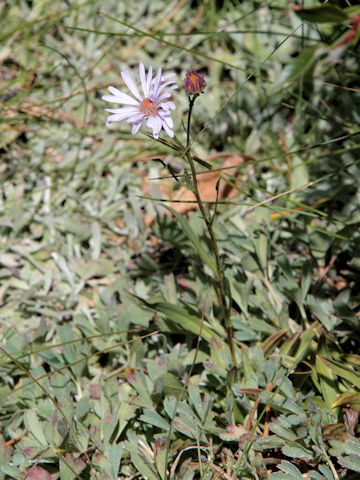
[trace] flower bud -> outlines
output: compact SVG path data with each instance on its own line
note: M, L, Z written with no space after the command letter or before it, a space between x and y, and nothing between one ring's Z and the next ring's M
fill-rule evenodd
M192 95L201 93L205 87L205 83L204 76L200 74L193 70L192 70L188 72L187 73L185 77L185 89L188 93Z

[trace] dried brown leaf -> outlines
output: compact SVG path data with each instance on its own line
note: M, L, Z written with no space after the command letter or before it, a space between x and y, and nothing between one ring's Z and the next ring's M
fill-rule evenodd
M241 178L238 172L238 166L253 158L248 156L239 154L221 154L222 157L226 156L226 159L220 168L227 168L225 170L210 172L198 175L198 188L201 198L205 202L215 202L217 197L216 184L220 178L218 199L221 200L234 197L238 193L236 189L220 177L230 177L229 181L234 184L235 182L231 177ZM195 195L190 191L182 186L172 199L177 201L169 204L173 209L182 214L198 208L197 203L180 203L183 202L196 202ZM207 162L211 161L215 156L212 156L206 159ZM238 188L241 188L241 184L238 180L236 184Z

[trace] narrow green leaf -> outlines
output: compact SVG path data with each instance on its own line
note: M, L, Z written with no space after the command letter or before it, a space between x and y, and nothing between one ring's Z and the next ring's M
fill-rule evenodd
M136 468L142 475L144 477L150 480L160 480L160 478L153 470L143 459L139 454L132 452L130 452L130 454L132 462Z
M260 437L256 439L254 443L255 449L256 450L260 450L275 449L280 448L284 446L285 440L284 440L280 438L276 435L270 435L266 437Z
M170 427L168 423L157 412L147 409L145 409L143 415L140 416L140 420L146 423L150 424L159 428L165 431L168 431Z
M301 19L309 22L320 23L340 23L347 19L347 15L345 14L343 10L334 5L318 5L310 7L306 7L294 6L292 8L296 15L300 17Z
M48 443L44 432L42 428L42 424L41 424L37 415L34 410L30 409L25 412L25 414L24 419L27 430L32 433L32 434L38 441L41 445L48 445Z
M319 467L318 467L321 472L322 473L324 474L327 480L334 480L334 477L330 469L327 465L319 465Z
M280 472L276 472L271 474L270 473L269 480L293 480L293 477L290 477L286 474Z
M261 348L262 348L265 355L271 353L275 347L276 347L283 337L285 335L288 333L288 329L285 328L271 335L261 344Z
M349 18L355 17L356 15L360 14L360 5L354 5L343 9L344 12L347 16Z
M300 342L298 347L294 356L296 359L298 364L305 356L306 356L310 348L310 344L315 335L315 331L317 330L317 326L318 325L314 324L304 332L301 336Z
M190 226L189 223L184 216L180 214L175 210L171 207L167 205L163 206L168 209L180 223L185 233L194 247L196 251L205 264L209 266L215 275L217 271L215 261L211 258L211 254L205 251L200 242L197 236Z
M360 389L360 374L344 366L340 363L333 360L328 359L318 355L319 361L321 362L333 371L337 375L347 380L352 383Z
M161 377L162 384L163 392L167 395L179 395L180 393L183 389L183 385L177 376L176 376L169 372L166 373L166 374Z
M303 264L302 268L301 285L301 296L302 302L304 302L312 282L313 274L312 262L310 260L306 260Z
M276 262L281 269L286 281L288 290L296 290L298 289L298 285L296 281L290 264L288 259L285 254L281 254L276 257Z
M334 314L333 309L333 305L330 299L325 300L315 297L311 295L308 295L307 300L307 305L312 311L324 326L328 332L329 331L333 330L336 325L338 320Z
M332 404L339 394L337 377L331 369L320 360L321 356L330 356L330 353L327 347L326 338L322 331L318 344L318 353L316 356L315 367L316 365L316 373L318 377L319 382L322 395L328 407L332 409Z
M283 472L293 476L291 477L297 480L303 480L302 474L301 473L297 467L291 463L285 460L284 461L283 460L279 466L279 467Z
M126 402L122 402L121 407L119 410L119 425L117 434L117 438L119 437L128 424L129 420L134 416L136 408L137 407Z
M301 458L307 460L309 460L313 458L313 456L312 452L307 449L300 444L294 443L287 443L282 447L282 451L285 456L292 458Z
M338 407L344 405L358 405L359 408L360 406L360 393L354 393L356 392L352 393L346 393L339 396L336 399L332 404L332 408Z
M112 466L114 478L118 478L120 463L123 451L123 447L121 445L117 444L113 443L115 444L109 445L106 448L110 462Z
M214 337L221 343L221 337L212 330L205 322L201 329L201 316L187 306L183 307L163 302L148 303L145 300L139 299L146 306L154 311L160 312L167 316L168 319L182 329L188 330L197 335L201 335L206 341L210 342L211 338Z
M360 355L354 354L345 354L344 357L345 363L348 364L352 365L355 367L360 367Z
M275 422L271 422L269 426L271 431L275 434L282 438L286 440L292 441L296 441L297 437L297 435L291 430L286 428L281 425L278 422L274 421Z
M262 233L260 233L258 237L254 241L255 248L257 256L258 262L264 275L266 275L267 270L268 254L268 240L266 235Z
M295 345L298 341L301 334L299 330L298 332L294 333L291 337L287 338L281 346L280 349L280 354L285 356L286 355L290 355L290 353L293 349Z
M162 437L157 437L154 442L155 446L154 452L155 454L155 460L158 472L162 479L163 480L167 479L167 439Z
M224 355L224 351L225 347L224 343L213 337L210 341L210 354L211 358L216 366L217 371L221 371L222 375L225 376L228 370L227 368L228 366L226 361L226 357Z
M193 439L197 439L197 431L196 426L189 418L185 417L176 417L174 421L173 422L173 427L182 434L187 436Z
M127 381L133 386L139 395L144 405L149 405L149 408L152 404L151 398L150 394L145 375L141 371L137 371L133 373L128 373L126 376Z
M344 449L345 453L358 456L360 462L360 442L357 438L353 437L349 437L346 441L344 445Z
M280 394L264 391L260 394L260 398L263 403L271 405L272 407L284 412L290 412L296 415L302 414L303 412L301 408L292 400ZM295 438L290 438L288 439L292 440Z
M189 396L194 407L201 421L204 421L203 414L203 406L205 406L201 397L199 387L196 385L189 385L188 390Z
M184 480L193 480L195 473L192 469L188 469L185 474L183 478L181 479Z
M355 313L349 306L344 303L339 301L335 301L334 304L334 308L338 316L353 329L359 332L359 323L358 318Z
M348 469L356 472L360 472L360 459L358 456L350 455L351 456L338 457L338 462L344 467Z
M291 82L303 75L311 68L316 59L316 53L319 47L318 45L312 45L304 50L304 51L287 65L286 65L281 74L275 86L276 91L283 87L284 83Z
M308 476L313 480L325 480L323 476L319 473L313 470L312 470L308 472Z
M1 465L0 467L1 471L10 477L15 479L20 480L24 478L23 476L18 469L18 468L15 467L10 465Z

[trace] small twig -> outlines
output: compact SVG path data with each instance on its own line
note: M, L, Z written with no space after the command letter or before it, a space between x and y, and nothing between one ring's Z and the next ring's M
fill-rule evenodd
M171 468L170 473L170 479L173 478L174 474L179 462L181 457L183 453L187 451L196 449L200 448L202 450L209 450L215 448L213 447L206 447L195 445L194 446L190 446L186 448L185 448L179 452Z
M5 442L5 447L8 448L18 441L22 439L25 435L26 434L21 434L15 438L9 440Z
M267 405L265 411L265 420L263 434L264 436L268 436L269 434L269 420L270 412L271 408L270 405ZM271 392L272 390L273 384L274 383L270 382L269 383L267 386L266 391Z
M324 277L326 277L326 276L328 272L333 266L337 257L337 255L333 255L330 260L327 266L320 270L318 278L311 290L311 293L314 293L316 291Z
M320 82L324 85L332 86L338 88L345 90L354 92L359 93L360 91L360 89L352 88L339 85L333 84L334 83L324 82Z
M245 428L249 433L252 429L254 421L254 417L259 405L261 399L257 398L253 407L249 415L249 417Z
M234 480L234 478L230 476L223 470L219 467L213 463L211 462L209 462L209 466L222 476L224 478L227 480Z

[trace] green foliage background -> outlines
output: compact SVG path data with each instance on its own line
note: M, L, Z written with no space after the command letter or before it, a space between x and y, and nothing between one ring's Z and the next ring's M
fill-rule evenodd
M304 10L291 10L287 1L170 1L4 1L0 3L0 147L1 151L0 244L0 479L90 479L145 478L152 480L205 478L248 479L357 479L360 471L359 410L360 406L359 301L360 252L359 247L359 48L352 18L360 14L354 1L298 2ZM206 92L195 103L191 150L202 159L218 152L212 168L221 168L225 159L220 154L251 155L238 169L237 197L219 202L215 226L232 298L232 314L238 365L233 369L224 328L219 319L219 302L212 288L212 257L198 211L175 217L164 214L161 185L177 185L156 158L181 170L185 161L166 138L158 143L143 131L133 138L126 123L106 129L103 96L109 84L123 89L119 71L137 67L139 62L177 72L179 85L192 67L206 75ZM177 107L174 117L176 135L185 142L184 122L188 99L181 87L174 95ZM236 179L222 170L222 176L232 185ZM339 46L351 30L355 32L351 41Z

